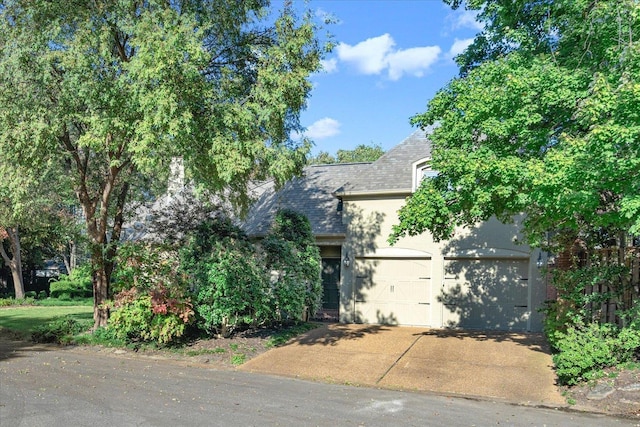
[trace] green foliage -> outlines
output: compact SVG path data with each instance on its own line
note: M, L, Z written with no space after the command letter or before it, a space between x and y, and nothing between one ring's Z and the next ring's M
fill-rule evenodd
M286 320L302 318L306 311L314 312L320 304L322 290L320 272L321 265L319 253L308 220L293 211L281 211L276 216L272 232L259 247L251 243L241 231L227 220L219 218L205 221L192 236L189 242L181 251L181 268L190 278L196 297L195 310L198 315L198 324L205 332L227 336L239 329Z
M35 300L35 299L31 297L26 297L28 298L21 298L17 299L11 298L4 298L0 299L0 307L17 306L27 306L34 305L36 301Z
M252 246L241 240L225 239L225 242L220 242L215 245L200 269L207 268L205 282L198 282L196 311L202 320L201 327L209 333L217 333L227 337L236 329L249 325L259 325L271 320L272 307L273 303L268 281L263 267L255 256Z
M566 271L555 269L551 272L551 279L558 293L558 299L551 301L547 301L543 311L545 315L544 322L544 331L547 336L552 347L557 347L557 338L556 331L565 332L574 325L585 324L599 321L599 311L592 311L589 307L597 307L615 297L620 297L622 289L616 289L614 284L619 281L619 277L629 271L626 267L604 265L587 267ZM587 287L606 283L612 290L605 292L585 292Z
M93 298L83 298L85 299L78 298L66 300L57 299L49 298L44 299L39 299L35 301L35 305L44 307L63 306L93 306Z
M96 326L105 326L107 315L104 304L110 296L110 278L129 201L148 198L162 191L172 157L182 156L188 177L240 210L246 209L250 200L247 190L250 181L272 178L279 185L302 170L311 141L291 141L290 134L300 129L299 116L312 87L308 76L321 68L321 60L327 49L316 38L317 27L310 12L299 18L289 2L276 14L265 1L239 2L222 1L142 2L123 0L98 3L63 0L51 2L7 0L0 9L0 117L0 157L29 170L52 165L51 170L61 170L67 192L73 190L83 210L95 281Z
M170 247L142 242L128 242L120 247L117 256L117 267L114 272L114 281L113 288L116 292L133 288L141 292L150 292L160 286L175 288L186 289L185 277L179 272L180 262L178 253Z
M121 291L115 298L115 310L109 320L108 328L113 331L113 336L126 342L151 341L166 345L177 341L184 335L193 318L193 313L190 302L171 298L167 296L166 291L158 291L154 294L139 294L137 290L133 289Z
M236 354L232 355L231 360L232 365L237 366L241 365L241 364L245 363L246 359L246 355L243 353L239 353L241 354Z
M432 133L431 168L440 172L438 178L423 184L402 209L390 240L394 242L403 236L431 232L437 240L448 238L456 226L471 226L492 216L504 221L521 213L525 214L524 236L531 245L539 246L545 243L548 231L553 236L590 235L599 230L639 232L640 228L640 206L637 189L640 185L640 125L637 112L640 107L640 93L635 82L640 81L639 3L630 0L589 2L566 0L550 2L526 1L480 0L471 2L469 8L477 11L484 28L467 51L458 58L462 74L439 91L429 103L427 111L412 118L414 124L423 127L436 125ZM460 7L463 2L451 0L452 7Z
M90 319L79 319L70 315L66 316L35 327L32 332L32 339L34 342L45 343L69 344L73 342L75 336L89 330L93 323Z
M302 215L292 210L280 210L276 214L271 232L262 243L266 257L266 265L272 272L272 283L276 297L276 302L280 316L280 320L301 319L306 309L309 314L315 313L319 307L322 297L321 268L321 258L308 219Z
M203 222L192 235L188 243L181 251L181 268L190 278L196 297L195 310L198 315L198 324L205 332L228 336L236 329L250 325L262 324L271 318L272 306L272 299L265 270L257 257L253 246L242 231L225 218L215 218Z
M92 296L93 292L91 274L91 270L89 264L75 268L69 275L61 274L57 279L53 279L50 284L50 294L51 298L69 299L74 298L84 298Z
M113 329L105 328L99 328L90 333L84 333L78 334L73 337L73 344L80 345L98 345L106 347L125 347L129 343L125 340L117 337ZM140 345L137 342L136 345Z
M113 288L120 290L113 303L115 308L107 327L113 331L114 338L129 341L152 341L163 345L173 343L182 338L194 320L193 308L185 279L179 271L179 259L176 253L164 247L143 243L130 243L122 247L119 253L119 261L116 275L117 281Z
M384 154L384 151L379 144L375 144L368 146L364 144L361 144L352 150L347 150L339 149L336 155L337 159L337 163L373 162Z
M384 151L379 144L375 144L368 146L364 144L360 144L354 150L347 150L339 149L337 152L335 157L324 151L319 152L318 155L308 158L307 163L312 165L317 164L353 163L362 162L373 162L383 155Z
M559 381L563 384L573 385L585 380L593 379L600 375L603 368L615 366L626 362L630 362L640 346L640 330L632 328L619 329L614 325L608 324L589 323L569 327L566 332L556 332L556 341L559 352L553 356Z

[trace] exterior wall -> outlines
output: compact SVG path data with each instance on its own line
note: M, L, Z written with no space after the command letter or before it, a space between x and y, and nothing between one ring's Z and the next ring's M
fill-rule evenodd
M447 273L445 266L451 264L451 260L485 260L488 265L497 264L501 261L508 264L507 260L518 260L519 270L528 270L522 280L528 280L526 319L526 331L542 331L542 316L538 310L542 305L546 292L543 279L536 265L538 251L532 252L528 246L518 244L518 224L501 224L494 218L471 229L459 229L451 240L443 242L434 242L428 233L418 236L403 238L391 247L387 241L393 226L397 221L397 212L405 201L405 197L383 197L376 198L344 200L343 220L348 225L348 232L342 250L342 258L348 257L351 261L351 268L342 268L340 294L341 301L340 318L341 322L352 322L359 321L356 305L357 296L355 291L361 286L355 283L363 278L358 276L358 265L365 263L372 269L383 260L430 260L431 273L423 275L430 281L429 303L431 312L424 326L437 327L444 327L442 291ZM398 267L398 277L403 276L402 263L395 263ZM390 263L384 263L387 270Z

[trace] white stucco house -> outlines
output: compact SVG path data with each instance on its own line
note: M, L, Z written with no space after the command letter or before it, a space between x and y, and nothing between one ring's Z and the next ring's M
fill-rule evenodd
M337 319L342 322L353 322L459 328L537 332L542 330L542 315L539 311L546 296L545 284L536 263L539 253L518 243L518 224L502 224L493 219L470 229L459 229L451 240L435 243L429 234L403 238L391 247L387 242L393 225L397 223L397 212L424 176L429 176L430 141L423 131L417 131L374 162L310 166L305 169L303 176L292 180L277 192L267 184L244 224L245 231L252 237L259 238L267 233L275 212L280 208L290 208L308 216L323 260L324 301L320 316Z

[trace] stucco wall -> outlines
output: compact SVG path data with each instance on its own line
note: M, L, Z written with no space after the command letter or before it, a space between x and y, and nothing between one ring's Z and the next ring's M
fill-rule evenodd
M434 242L428 233L418 236L402 238L392 246L387 242L393 226L397 221L397 212L404 203L404 197L355 198L344 201L343 220L348 226L347 236L342 250L343 258L348 256L352 262L352 268L342 268L341 289L341 321L352 322L358 320L354 315L354 286L357 280L355 262L359 260L374 259L410 259L415 258L430 259L432 267L429 274L431 293L429 324L424 326L442 327L442 302L437 299L445 279L445 260L464 258L464 259L500 260L516 259L528 265L527 277L521 280L529 280L528 311L527 330L540 331L542 318L538 310L544 301L546 289L536 264L538 251L531 252L528 246L519 244L518 224L502 224L494 219L470 229L458 229L452 239L442 242ZM375 269L375 263L369 262L369 268ZM398 277L404 274L399 266Z

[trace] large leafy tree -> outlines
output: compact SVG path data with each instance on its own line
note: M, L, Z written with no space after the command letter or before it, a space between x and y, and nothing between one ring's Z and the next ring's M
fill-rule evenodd
M440 173L436 178L426 180L399 213L399 222L389 240L429 231L438 239L448 238L456 226L469 226L495 215L506 222L515 214L525 213L524 233L530 243L537 246L545 245L549 235L556 237L555 244L561 249L578 237L589 245L601 245L613 239L621 243L626 233L640 233L640 44L640 5L634 0L610 1L556 0L552 1L504 0L470 0L465 7L479 11L478 18L485 26L468 50L457 58L461 72L430 101L426 112L413 117L413 124L423 127L437 125L431 136L433 144L431 166ZM456 9L465 3L458 0L448 0Z
M278 14L270 13L268 1L201 0L165 1L112 0L87 2L71 0L26 2L7 0L0 9L0 156L27 166L58 161L65 167L82 210L91 249L94 290L94 318L96 327L105 325L110 311L105 304L109 296L114 257L126 217L126 204L135 197L150 197L152 184L166 181L171 157L182 156L187 173L197 185L205 186L240 209L248 205L247 182L271 177L281 183L302 168L309 143L294 143L288 138L292 131L300 130L298 119L311 87L306 77L318 69L323 50L316 37L316 28L309 15L299 19L288 2Z

